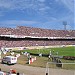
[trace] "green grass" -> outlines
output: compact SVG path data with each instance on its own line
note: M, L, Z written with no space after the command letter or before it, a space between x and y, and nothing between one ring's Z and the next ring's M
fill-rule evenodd
M62 47L58 48L53 48L41 49L28 50L23 50L23 52L27 52L35 54L43 53L41 54L49 54L50 52L51 51L53 55L56 55L56 52L58 52L58 55L61 56L75 56L75 47ZM53 51L54 49L54 53ZM20 52L20 51L19 50L19 52Z
M36 59L38 59L33 62L34 63L28 64L28 60L26 56L22 55L18 58L18 64L26 65L31 66L38 67L42 67L46 68L46 66L47 62L51 62L52 61L48 60L48 57L42 57L36 56ZM71 70L69 69L74 70L75 70L75 64L64 64L62 68L65 69L69 70L67 69ZM74 61L61 59L63 61L61 62L71 63L75 63ZM60 67L56 67L56 64L49 64L48 66L51 68L58 68ZM34 57L35 57L35 56L31 56Z
M15 55L16 53L27 52L35 54L39 54L40 53L45 54L49 54L51 50L52 52L52 54L56 55L56 52L58 52L58 55L61 56L75 56L75 47L61 47L63 48L59 47L61 48L53 48L41 49L27 50L20 50L22 51L18 50L14 52L16 52ZM31 66L44 67L46 67L46 63L49 62L48 59L48 57L43 57L45 56L42 57L36 56L36 60L37 58L37 60L33 62L33 63L29 65L30 64L26 64L28 63L28 59L25 55L21 55L18 59L18 64L26 65ZM66 69L74 69L75 71L75 64L70 64L72 65L67 64L69 65L63 65L63 68ZM75 60L66 60L62 59L60 60L64 63L75 63ZM50 64L49 63L49 67L52 68L57 68L56 65ZM32 55L32 57L35 57L35 56ZM8 55L10 54L9 52ZM53 51L54 49L54 53Z

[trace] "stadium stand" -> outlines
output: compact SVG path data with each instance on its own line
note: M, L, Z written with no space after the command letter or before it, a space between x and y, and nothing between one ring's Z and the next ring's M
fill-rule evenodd
M35 46L46 46L61 45L75 45L75 33L74 35L75 31L75 30L55 30L43 29L39 28L27 27L23 26L19 26L15 28L0 28L0 48L4 46L7 47L20 47Z

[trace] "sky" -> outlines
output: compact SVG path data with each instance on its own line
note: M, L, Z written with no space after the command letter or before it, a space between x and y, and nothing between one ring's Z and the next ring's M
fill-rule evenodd
M74 17L75 17L74 13L75 9L74 6L75 8L74 4L75 0L0 0L0 27L9 27L14 28L18 26L21 26L34 27L38 28L51 29L61 30L65 28L64 27L63 22L66 22L67 23L66 28L68 30L75 30L75 22Z

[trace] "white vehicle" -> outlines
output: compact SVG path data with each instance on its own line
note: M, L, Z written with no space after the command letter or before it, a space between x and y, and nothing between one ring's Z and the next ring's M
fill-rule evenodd
M11 75L18 75L16 74L8 74Z
M6 75L6 73L5 73L1 71L0 70L0 75Z
M2 63L11 64L16 64L17 62L17 57L11 56L5 56L7 57L3 57L2 62Z

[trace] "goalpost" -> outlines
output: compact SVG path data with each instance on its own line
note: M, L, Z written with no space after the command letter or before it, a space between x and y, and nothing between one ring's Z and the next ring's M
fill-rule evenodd
M47 62L46 64L46 68L45 75L75 75L75 63L61 63L51 62ZM59 65L61 66L58 66Z

